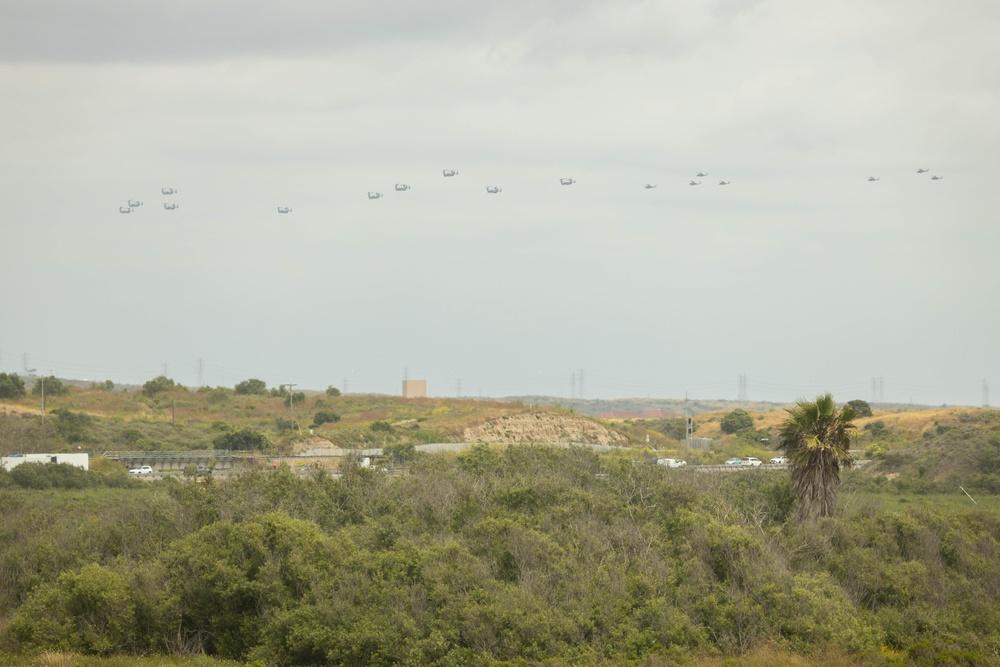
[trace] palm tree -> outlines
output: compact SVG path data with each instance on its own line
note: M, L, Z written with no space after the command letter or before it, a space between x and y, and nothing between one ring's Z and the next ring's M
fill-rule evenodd
M790 417L780 426L778 447L788 457L791 476L791 489L797 498L796 517L801 521L834 515L837 488L840 484L839 472L841 467L850 468L852 461L849 449L856 426L852 422L858 415L850 405L838 410L831 393L816 398L815 402L797 401L797 407L788 410Z

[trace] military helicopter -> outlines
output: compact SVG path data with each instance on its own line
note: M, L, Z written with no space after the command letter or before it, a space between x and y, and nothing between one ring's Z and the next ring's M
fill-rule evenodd
M128 206L134 209L144 204L140 201L136 200L129 200L128 202Z
M701 178L709 176L707 172L701 172L699 171L695 176Z
M647 183L644 187L646 189L654 189L658 186L655 184L651 184Z
M444 177L453 177L458 174L457 170L449 169L444 169L442 172Z
M699 181L696 181L692 180L689 183L689 185L694 186L699 185L703 182Z
M293 211L291 208L286 206L279 206L278 205L277 210L279 214L287 214Z
M397 183L396 185L395 183L395 190L400 192L409 190L410 186L406 184Z
M133 210L132 208L125 206L120 206L119 208L119 212L125 214L131 213Z
M928 172L930 170L927 168L918 168L916 171L917 174L920 174Z
M161 193L164 195L172 195L177 193L177 189L173 188L161 188Z
M486 188L487 193L494 194L500 193L503 190L498 186L485 186Z
M720 180L718 184L721 185L726 185L730 184L730 181Z
M163 205L165 210L174 210L179 208L179 204L173 203L164 203Z
M368 199L373 200L378 199L383 197L382 193L378 192L369 192L367 193Z
M880 177L869 176L868 179L869 182L875 182L880 180Z
M575 184L575 179L571 178L560 178L560 184L565 186Z
M943 176L933 175L931 176L931 180L941 180L944 178Z

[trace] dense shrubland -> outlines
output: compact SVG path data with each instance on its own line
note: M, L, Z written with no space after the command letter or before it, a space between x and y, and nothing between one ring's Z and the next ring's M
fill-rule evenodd
M996 664L1000 656L1000 517L988 510L884 512L875 502L843 499L839 517L797 524L786 474L774 472L722 475L670 470L625 457L543 447L477 448L455 457L405 454L411 465L400 477L349 464L336 479L319 472L303 480L286 469L247 472L227 480L196 484L170 480L122 487L52 483L47 490L25 489L0 476L0 642L7 652L63 651L97 655L202 654L277 665L467 665L555 659L572 664L672 663L765 649L817 656L835 650L871 664Z

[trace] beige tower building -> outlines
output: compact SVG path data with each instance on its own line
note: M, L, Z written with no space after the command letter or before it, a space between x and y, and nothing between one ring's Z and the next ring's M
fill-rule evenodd
M402 387L402 398L426 398L427 394L426 387L426 380L403 380Z

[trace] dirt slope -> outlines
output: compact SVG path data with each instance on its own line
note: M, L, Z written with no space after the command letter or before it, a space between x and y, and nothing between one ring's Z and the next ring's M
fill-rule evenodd
M485 422L477 426L466 428L463 433L463 440L467 442L477 442L506 444L571 442L608 445L624 445L628 442L624 436L607 428L599 423L585 417L553 414L537 412L530 412L499 417Z

